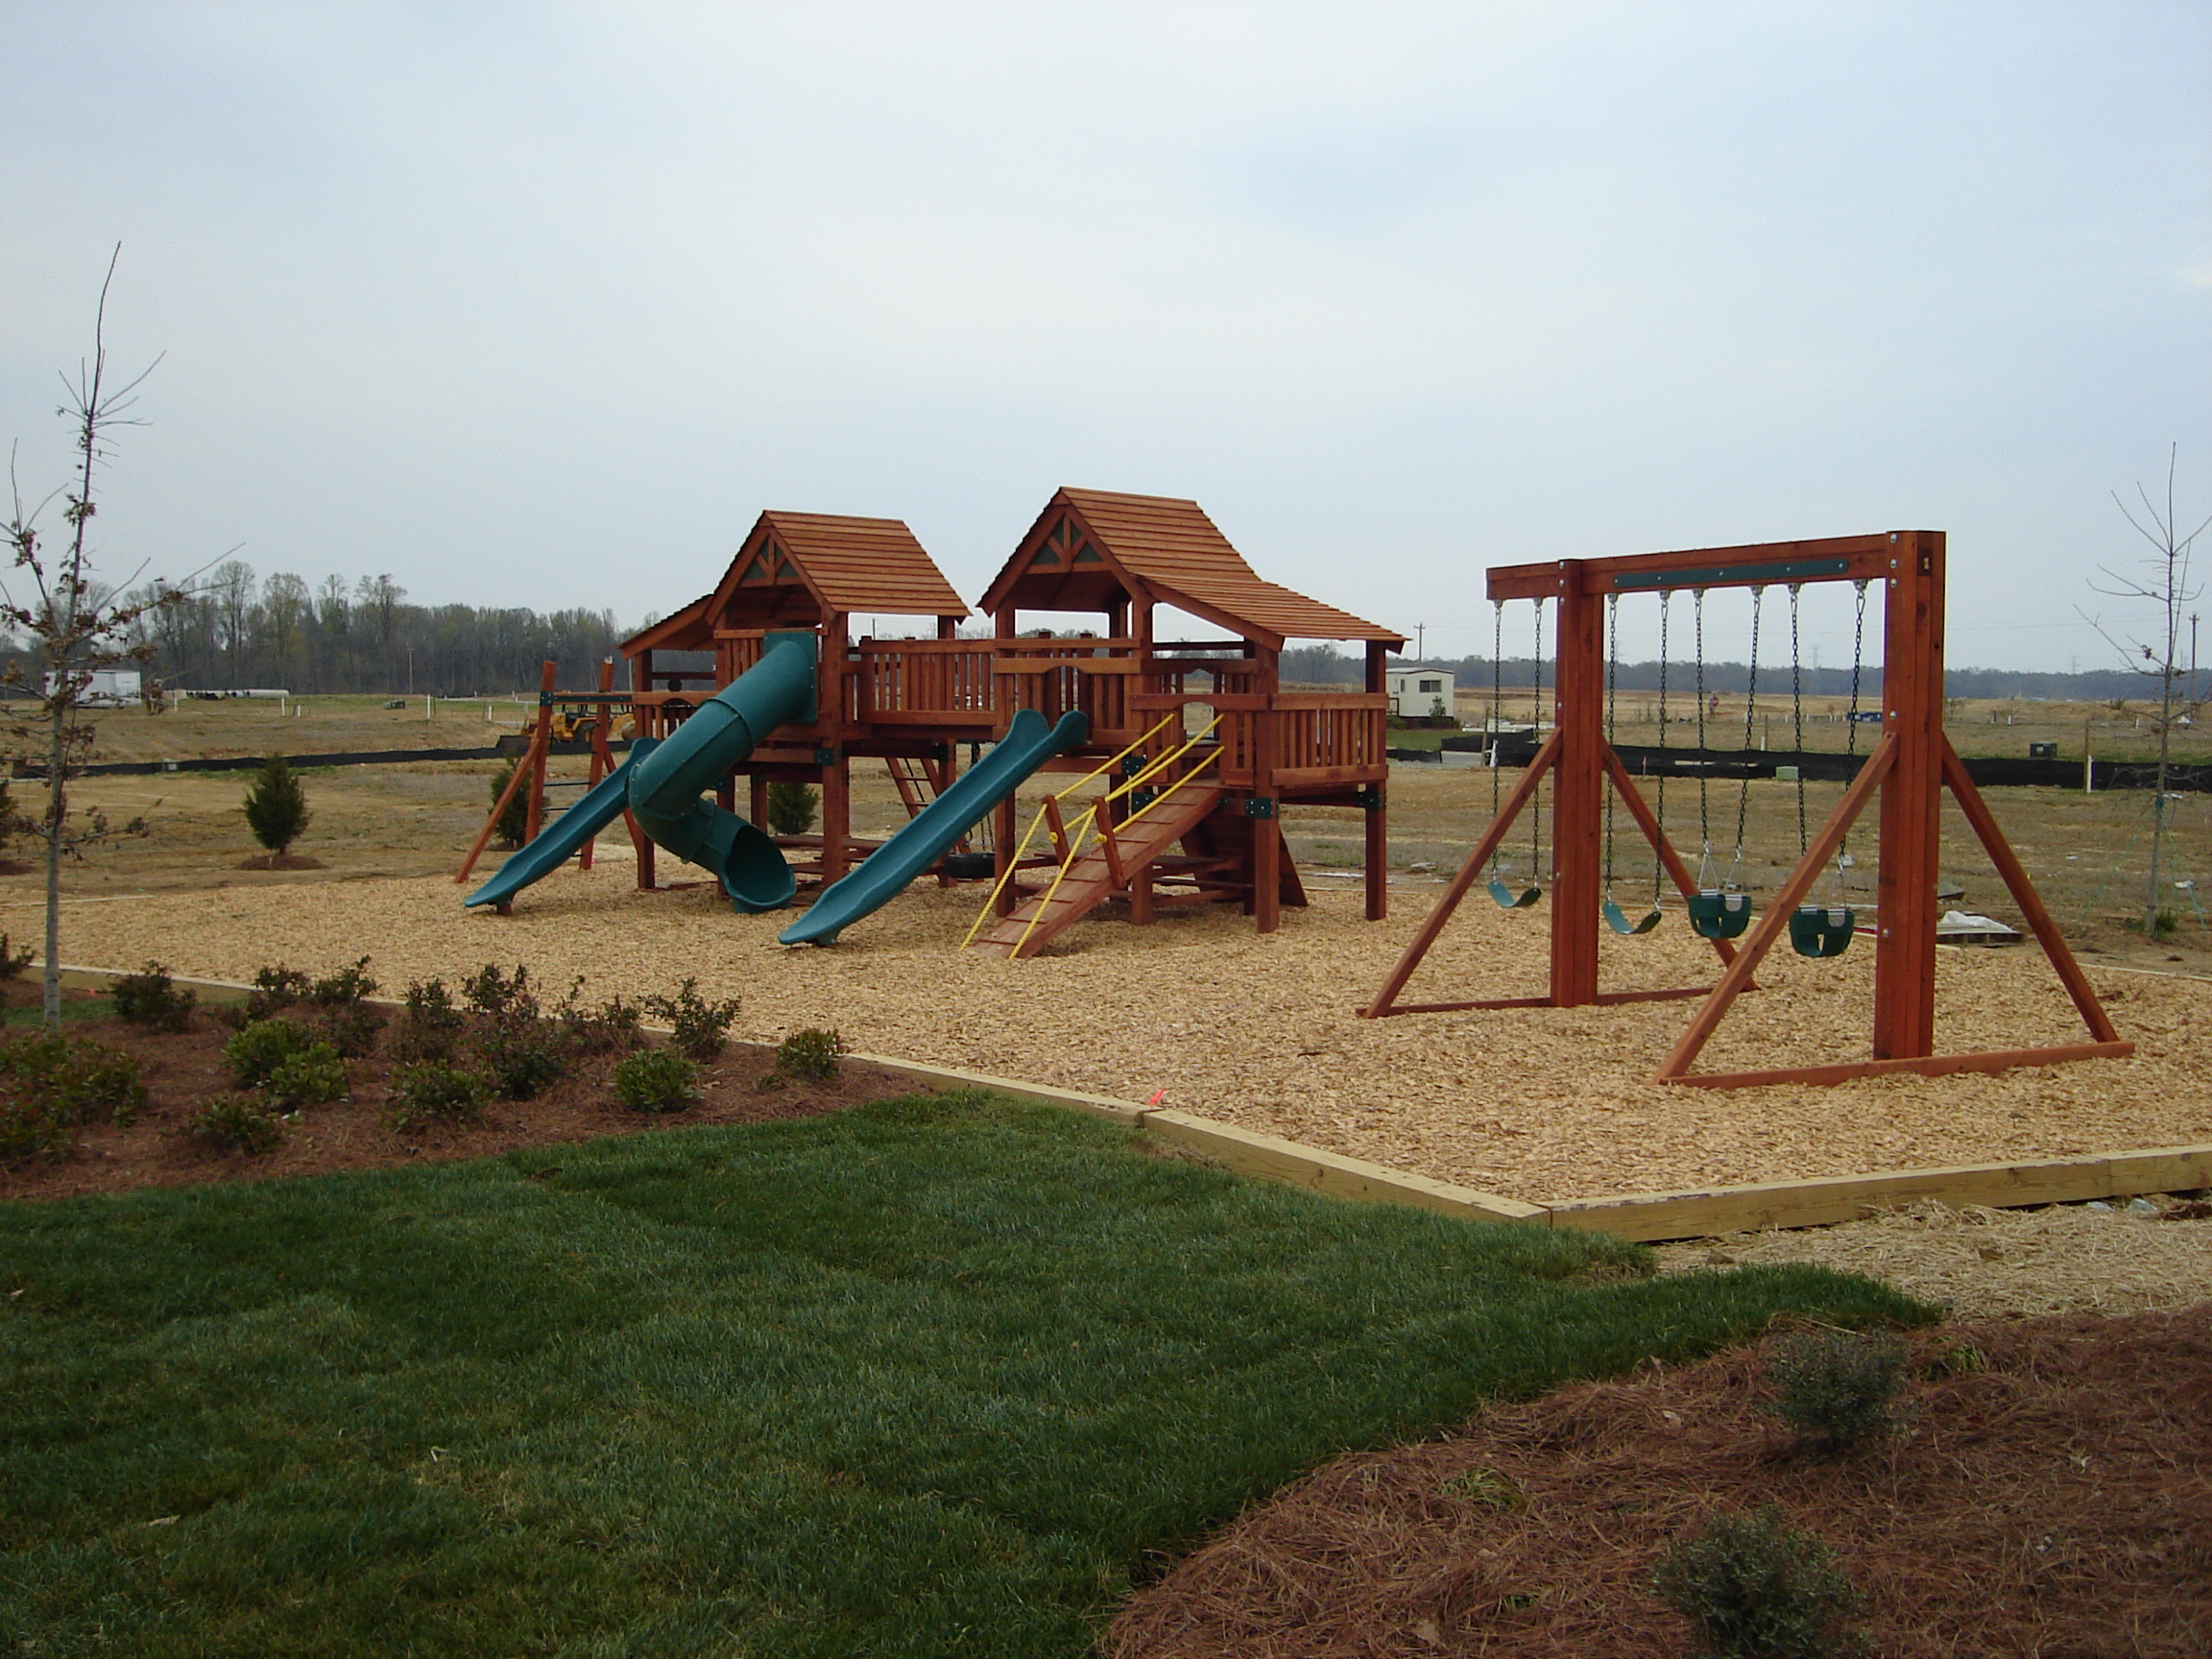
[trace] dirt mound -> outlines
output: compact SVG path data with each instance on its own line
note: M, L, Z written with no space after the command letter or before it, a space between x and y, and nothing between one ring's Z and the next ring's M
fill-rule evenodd
M1690 1626L1650 1594L1649 1572L1664 1549L1718 1513L1777 1504L1829 1544L1870 1605L1860 1626L1885 1659L2017 1659L2017 1655L2203 1655L2212 1633L2212 1307L2114 1319L2080 1314L1948 1325L1915 1334L1903 1433L1836 1457L1815 1457L1764 1407L1768 1342L1680 1370L1654 1368L1623 1382L1574 1386L1533 1404L1494 1408L1454 1438L1340 1460L1250 1513L1129 1603L1101 1646L1112 1659L1239 1655L1309 1659L1461 1653L1495 1659L1643 1659L1690 1651Z

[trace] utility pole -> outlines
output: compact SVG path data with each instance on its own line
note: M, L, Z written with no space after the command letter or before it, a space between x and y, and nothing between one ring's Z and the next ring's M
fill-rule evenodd
M1417 623L1416 659L1416 663L1425 662L1426 659L1425 646L1425 623Z

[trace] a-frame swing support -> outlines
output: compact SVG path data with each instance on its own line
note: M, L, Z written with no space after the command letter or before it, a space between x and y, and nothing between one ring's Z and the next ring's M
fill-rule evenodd
M1942 732L1944 534L1926 530L1501 567L1489 571L1489 598L1556 601L1554 730L1364 1014L1370 1017L1462 1009L1603 1004L1697 996L1705 1000L1657 1072L1658 1080L1716 1088L1783 1083L1828 1084L1883 1072L1984 1070L2130 1054ZM1607 741L1604 728L1605 607L1611 595L1676 589L1799 585L1829 581L1879 582L1884 598L1883 738L1739 950L1715 940L1724 972L1714 986L1627 993L1599 989L1602 813L1607 786L1614 788L1685 897L1695 881ZM1880 791L1878 920L1870 1060L1718 1074L1689 1069L1876 792ZM1936 1053L1935 1011L1940 796L1950 788L2081 1016L2089 1043L1945 1055ZM1544 996L1458 1002L1401 1003L1397 998L1548 771L1554 781L1549 989Z

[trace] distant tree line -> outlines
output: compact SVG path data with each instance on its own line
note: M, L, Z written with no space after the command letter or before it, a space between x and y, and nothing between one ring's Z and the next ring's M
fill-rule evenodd
M2145 675L2118 669L2065 673L1948 667L1945 674L1946 695L1954 698L2046 700L2104 703L2148 696ZM1460 659L1392 660L1392 668L1435 667L1452 673L1460 691L1482 690L1501 678L1505 687L1526 690L1533 684L1553 685L1553 661L1547 657L1539 666L1528 657L1503 658L1496 674L1489 657L1470 656ZM1292 684L1358 685L1364 676L1362 661L1322 644L1286 648L1281 661L1282 679ZM1851 692L1850 669L1805 665L1799 682L1805 694L1839 698ZM1709 691L1743 694L1749 683L1748 669L1742 661L1708 661L1704 664L1704 684ZM1618 690L1655 694L1661 682L1659 661L1620 662L1614 675ZM1762 661L1759 667L1759 694L1788 696L1793 680L1789 663ZM1670 694L1690 691L1696 684L1697 668L1693 661L1671 661L1666 672ZM1868 663L1860 678L1862 697L1877 696L1882 683L1880 664Z
M469 695L536 686L543 660L556 661L563 689L595 685L598 666L632 631L618 625L613 611L564 610L541 613L527 609L413 604L390 574L325 578L316 588L289 571L259 578L249 565L232 559L207 573L183 599L144 613L142 639L154 652L147 671L170 691L284 687L297 692ZM155 598L163 586L156 583L125 598Z

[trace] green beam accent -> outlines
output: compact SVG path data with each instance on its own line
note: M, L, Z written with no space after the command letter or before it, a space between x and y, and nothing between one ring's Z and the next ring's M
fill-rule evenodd
M1625 572L1615 574L1610 585L1616 590L1783 585L1847 575L1851 563L1842 557L1750 565L1725 565L1703 568Z

